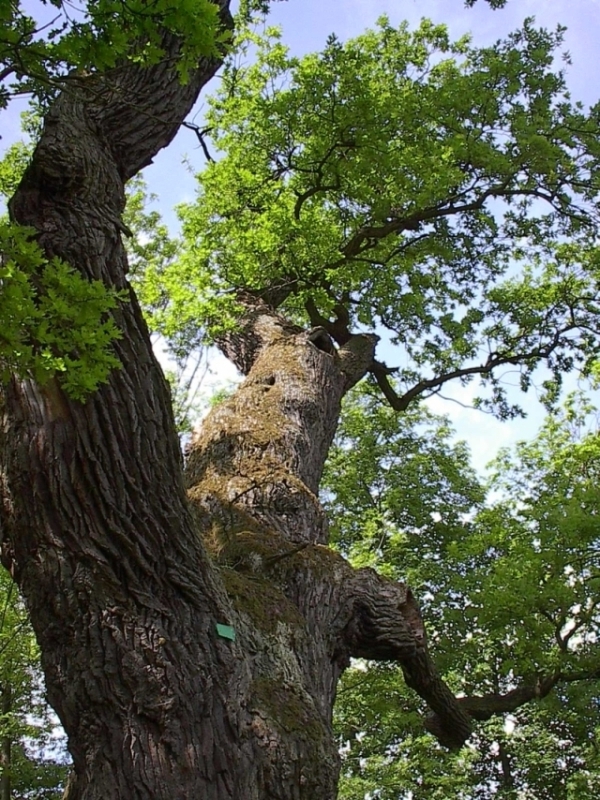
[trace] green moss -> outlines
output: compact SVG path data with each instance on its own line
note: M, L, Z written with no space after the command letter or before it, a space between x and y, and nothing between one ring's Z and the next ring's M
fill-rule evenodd
M305 740L314 742L315 750L319 750L319 744L324 736L329 736L327 729L315 708L309 696L301 692L298 687L291 686L276 678L261 677L253 681L251 693L252 700L249 710L268 715L269 721L286 733L300 734Z
M250 618L253 624L260 633L268 635L275 635L282 624L303 631L307 624L295 605L288 600L280 589L268 580L248 574L242 574L226 566L221 572L225 588L237 612Z

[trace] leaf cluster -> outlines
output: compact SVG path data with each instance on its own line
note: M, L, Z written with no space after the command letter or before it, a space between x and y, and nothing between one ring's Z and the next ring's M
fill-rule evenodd
M67 393L76 399L82 399L104 382L110 370L121 365L112 350L112 342L120 337L119 329L109 312L117 307L120 296L99 281L88 281L58 258L46 259L34 238L35 231L0 220L0 251L2 255L0 266L0 317L3 321L0 333L0 380L5 381L14 373L30 377L43 384L56 375Z
M520 687L535 687L552 675L557 679L550 694L479 723L468 749L458 754L445 753L433 739L423 734L420 701L405 687L399 670L389 665L362 664L346 673L338 698L336 718L345 760L341 797L358 799L370 792L383 798L485 798L521 796L551 800L595 797L598 778L600 717L598 659L599 624L597 582L600 575L600 539L598 534L600 446L596 419L590 405L572 397L561 411L550 415L536 439L501 454L495 463L486 492L471 471L465 449L451 441L448 422L417 408L391 422L391 412L365 388L350 398L324 479L324 498L333 516L336 545L358 565L368 564L394 578L408 580L421 600L434 657L445 679L458 695L502 697Z
M302 323L324 324L340 343L352 330L386 328L404 367L395 371L402 391L423 395L438 391L447 380L481 375L490 388L488 403L504 417L514 414L499 376L506 368L517 370L526 389L538 362L546 362L556 385L568 369L590 369L598 333L595 280L600 115L597 108L587 111L570 101L562 71L552 71L563 33L538 30L530 23L493 47L475 48L464 38L452 43L445 28L424 20L415 32L404 24L395 29L384 17L377 28L343 44L331 36L323 52L292 58L273 28L262 35L246 30L225 68L220 89L210 101L206 131L218 153L199 176L198 202L180 209L186 245L164 280L186 287L187 300L180 295L169 309L174 319L223 319L236 310L230 299L240 290L258 292ZM203 296L204 310L192 298Z
M170 33L180 37L182 44L176 67L183 80L187 80L190 72L201 57L215 55L226 41L220 32L219 7L208 0L153 0L152 4L139 0L94 0L78 5L60 0L44 0L36 7L13 0L3 0L0 4L0 108L6 106L12 96L24 93L32 94L44 103L72 81L92 72L104 72L128 61L147 65L159 63L165 56L164 35Z

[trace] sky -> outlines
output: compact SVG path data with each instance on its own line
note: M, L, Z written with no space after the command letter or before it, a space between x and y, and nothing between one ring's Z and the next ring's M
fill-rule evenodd
M526 17L534 17L538 25L551 29L559 25L567 25L564 49L570 53L572 63L567 72L567 82L573 98L589 105L600 99L600 83L596 79L600 42L600 0L508 0L506 8L494 11L482 0L471 9L465 9L462 0L338 0L334 2L323 0L286 0L273 3L269 23L282 26L284 41L296 56L322 48L329 34L334 33L343 40L359 34L366 28L374 25L378 17L385 14L396 24L405 18L413 27L424 17L447 24L453 39L470 32L475 45L488 45L520 26ZM480 471L500 447L533 436L544 415L533 397L524 400L529 413L527 419L501 423L489 416L467 407L472 397L472 389L455 386L443 393L455 401L434 398L429 402L433 411L450 416L460 438L466 439L471 448L474 464ZM158 197L157 208L171 226L176 227L175 205L193 200L195 187L193 172L203 168L203 158L193 132L183 128L170 146L159 154L144 174L150 189ZM19 113L25 106L16 103L0 117L1 149L19 136ZM213 384L234 377L234 370L222 358L213 360ZM202 96L188 120L200 122L205 101ZM392 359L383 354L389 364L393 366Z
M600 0L508 0L507 8L494 11L482 0L470 9L465 8L462 0L337 0L331 3L320 0L279 0L273 3L268 23L281 26L284 42L295 56L322 49L329 34L334 33L342 40L358 35L366 28L372 27L380 16L385 14L396 24L405 19L415 27L423 17L448 25L451 36L455 39L470 32L476 45L488 45L521 26L525 17L535 17L537 25L553 30L559 25L569 25L565 38L565 50L570 52L573 62L568 73L573 99L592 104L600 98L600 85L590 79L600 52ZM155 158L154 165L145 171L145 176L161 199L161 207L171 210L179 201L192 199L195 185L192 172L181 164L184 157L190 166L197 170L203 166L203 158L192 131L183 129L169 147ZM202 95L189 119L201 120L204 101ZM178 177L174 181L174 168Z

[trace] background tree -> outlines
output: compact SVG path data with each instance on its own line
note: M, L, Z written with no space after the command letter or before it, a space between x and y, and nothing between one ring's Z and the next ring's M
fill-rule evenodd
M167 385L155 359L141 310L126 276L124 186L173 136L205 83L216 71L230 18L225 5L133 7L120 14L102 2L41 55L42 76L21 66L37 52L18 6L8 17L7 77L51 86L43 132L9 207L12 220L30 231L9 227L4 285L24 289L9 308L26 309L25 345L6 350L6 369L17 369L2 400L2 559L23 590L40 645L50 698L67 732L75 769L69 798L335 797L339 760L331 718L338 679L353 656L399 663L407 682L432 709L426 725L446 746L461 747L482 707L482 697L456 698L433 666L418 605L410 588L368 568L355 568L327 547L330 531L316 494L344 395L369 372L397 411L453 378L483 374L493 388L489 402L504 415L514 414L495 372L505 365L522 367L524 388L537 361L545 359L555 379L547 394L553 400L562 370L592 370L596 328L594 238L598 116L568 104L562 77L550 71L557 36L526 28L495 48L477 50L427 22L414 34L383 21L379 29L343 46L332 38L323 54L292 62L282 47L259 47L259 70L229 63L213 113L214 137L229 152L205 177L203 204L186 212L188 244L177 261L160 268L169 312L191 329L186 299L203 294L193 313L247 378L235 394L213 410L191 444L184 477ZM397 392L374 352L379 324L387 326L408 360ZM53 339L54 313L69 319L94 298L94 314L79 318L76 334ZM527 259L531 271L511 279L512 264ZM121 364L94 394L82 399L106 377L111 357ZM512 696L500 686L497 712ZM112 319L120 336L109 352ZM116 56L105 54L114 39Z
M482 504L482 488L473 481L466 456L449 447L447 423L415 411L398 419L376 397L356 394L345 413L324 481L338 546L357 563L367 562L390 576L406 575L423 601L423 611L441 672L457 694L486 696L490 712L505 702L506 717L498 719L483 713L470 749L447 755L420 730L420 706L390 668L362 665L345 673L335 710L344 754L341 791L343 798L361 798L376 789L380 797L475 798L502 797L569 798L594 796L598 769L598 666L596 573L598 569L597 491L598 435L589 407L571 399L563 411L550 416L536 439L500 456L488 485L501 498Z
M5 800L15 797L45 800L61 797L67 770L63 764L62 741L53 738L56 725L55 718L44 698L38 647L23 603L16 586L3 569L0 575L0 755L0 797Z

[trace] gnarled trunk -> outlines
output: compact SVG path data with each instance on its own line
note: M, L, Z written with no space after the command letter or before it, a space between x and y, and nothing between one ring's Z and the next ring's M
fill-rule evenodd
M426 699L434 713L427 725L445 744L456 748L470 733L470 720L436 673L428 654L424 629L417 604L407 586L385 580L369 569L354 570L328 547L328 527L317 493L324 465L337 425L343 396L371 367L377 337L357 334L338 350L322 327L306 331L290 324L263 302L245 296L246 313L238 330L220 343L223 351L247 376L234 395L214 408L193 438L187 457L185 473L188 489L207 546L221 566L227 590L242 618L249 622L256 656L256 677L274 698L280 686L292 687L303 721L319 710L324 752L331 763L338 763L330 725L338 678L352 656L400 662L408 683ZM277 731L286 705L268 703L260 712ZM278 628L277 646L271 645L272 626L285 608L292 613ZM260 634L266 627L270 634L264 641Z
M330 724L337 679L352 655L399 660L408 679L438 713L434 727L443 740L458 745L468 733L469 721L431 668L417 606L407 588L381 579L371 570L355 570L327 548L327 526L317 498L318 485L345 391L364 374L372 359L373 338L358 336L337 352L322 329L305 332L286 323L264 304L250 300L242 329L221 344L248 376L234 397L215 409L191 445L186 472L188 502L167 385L155 359L137 302L132 291L116 316L124 337L114 346L123 366L100 391L83 404L69 399L54 380L44 386L16 379L3 391L0 422L0 524L2 559L22 588L41 649L49 696L68 735L75 772L67 793L70 799L189 800L334 798L339 760ZM85 79L64 91L47 116L43 135L10 209L14 220L37 229L39 242L49 255L58 255L86 276L126 289L126 258L121 239L124 183L169 142L218 62L204 62L184 87L167 59L151 69L129 66ZM179 43L165 38L166 49L175 56Z

